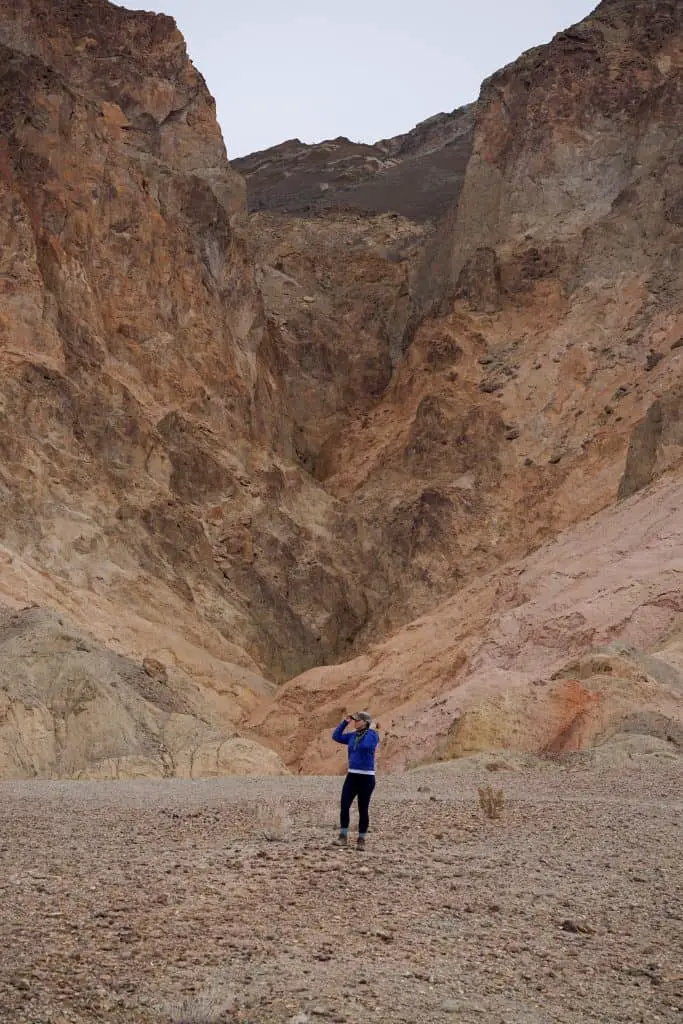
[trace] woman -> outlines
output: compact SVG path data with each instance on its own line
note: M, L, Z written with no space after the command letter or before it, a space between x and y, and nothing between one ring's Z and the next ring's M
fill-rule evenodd
M340 830L338 840L338 845L347 846L348 840L350 809L354 799L358 799L359 827L357 849L363 851L369 824L369 804L375 785L375 751L379 742L379 734L370 727L372 720L368 712L359 712L344 719L333 732L332 739L337 742L348 746L348 771L342 789L341 797ZM354 732L345 732L351 721L354 723Z

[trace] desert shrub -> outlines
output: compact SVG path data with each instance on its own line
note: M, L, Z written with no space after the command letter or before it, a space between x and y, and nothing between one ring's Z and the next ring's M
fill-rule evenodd
M162 1009L162 1018L170 1024L224 1024L228 1021L235 1008L235 1002L234 995L224 986L217 982L210 982L201 991L180 1001L169 1004Z
M504 794L502 789L495 789L490 785L478 787L479 805L486 817L493 820L500 818L504 805Z
M282 801L275 798L271 798L260 801L256 808L256 817L257 827L261 836L265 839L272 842L284 840L291 826L291 820L287 805Z

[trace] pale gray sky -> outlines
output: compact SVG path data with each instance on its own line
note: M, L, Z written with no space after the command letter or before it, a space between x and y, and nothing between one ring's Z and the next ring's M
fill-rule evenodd
M152 9L174 15L187 40L190 54L215 97L229 155L235 157L297 137L308 143L343 135L357 141L371 142L409 130L418 122L438 112L449 111L477 97L481 80L531 47L549 41L555 33L583 19L597 4L597 0L339 0L334 4L318 0L180 0L118 0L128 7Z

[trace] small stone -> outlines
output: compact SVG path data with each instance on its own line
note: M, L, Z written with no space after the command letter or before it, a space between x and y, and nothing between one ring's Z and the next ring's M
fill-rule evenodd
M577 934L590 935L594 934L595 929L591 926L584 922L577 921L572 919L566 919L561 922L560 927L562 930L573 934Z
M463 1010L463 1005L460 1000L448 999L441 1004L441 1010L446 1013L458 1013Z
M511 428L505 432L504 436L506 440L514 440L520 437L520 430L517 428Z
M143 668L146 674L150 677L161 683L168 683L168 675L166 667L162 662L155 658L151 657L145 657L143 661Z
M661 362L664 357L661 353L655 351L651 351L648 355L646 360L645 367L645 371L649 372L657 366Z
M304 296L303 297L303 302L308 303L314 303L315 301L315 296L306 295Z
M562 454L556 453L549 458L549 464L554 465L558 464L562 458Z
M671 349L672 351L681 348L683 348L683 337L682 337L672 344Z

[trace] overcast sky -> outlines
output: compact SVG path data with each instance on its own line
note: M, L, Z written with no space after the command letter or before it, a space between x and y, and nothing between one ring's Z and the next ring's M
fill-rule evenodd
M371 142L409 130L418 122L438 112L449 111L476 98L483 79L531 47L548 41L555 33L583 19L597 4L597 0L339 0L334 4L320 0L146 0L120 0L126 7L152 9L174 15L187 40L190 55L214 94L229 155L233 158L296 137L308 143L343 135L358 141Z

